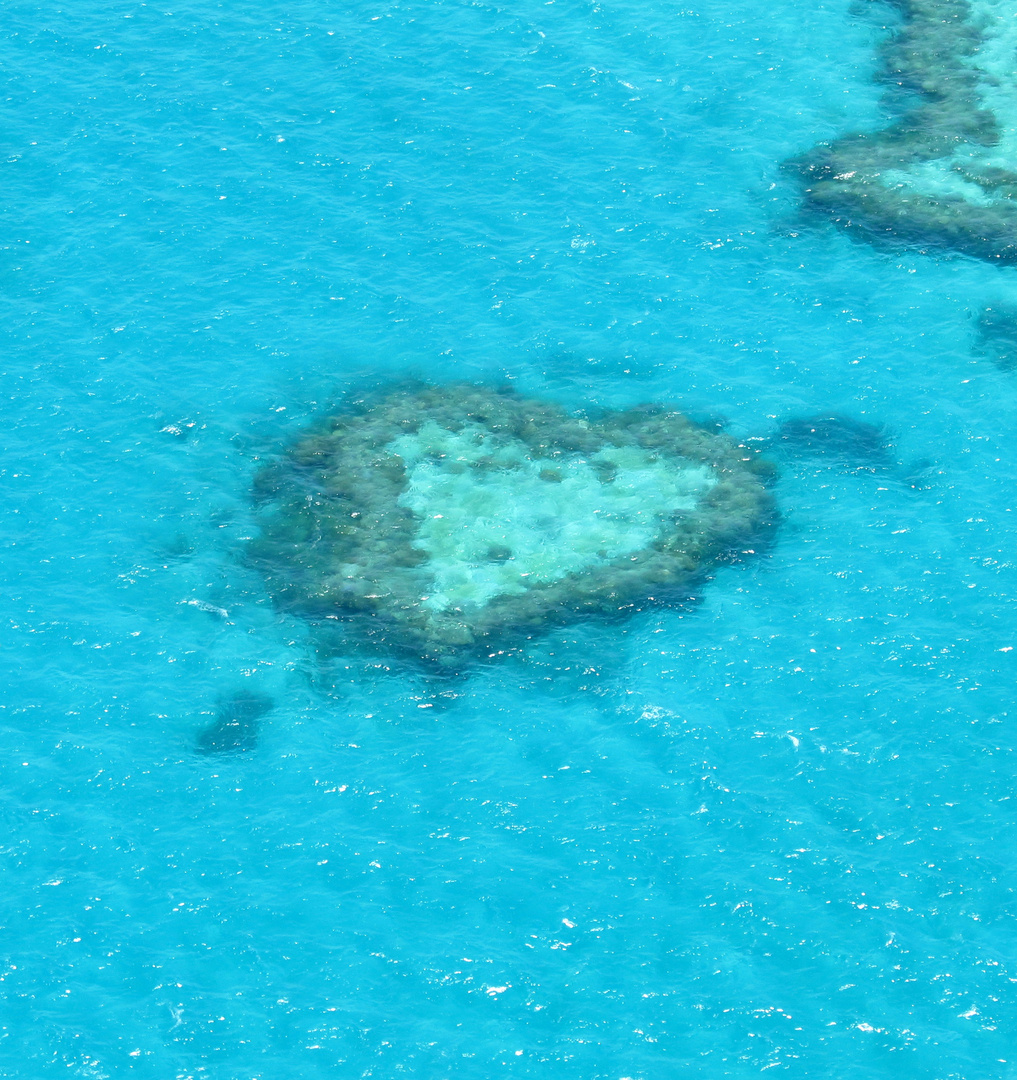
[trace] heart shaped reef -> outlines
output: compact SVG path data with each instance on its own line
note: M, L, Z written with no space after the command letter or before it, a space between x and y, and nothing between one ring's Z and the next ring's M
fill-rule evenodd
M441 658L511 632L530 631L589 613L620 613L686 585L716 558L760 531L771 519L771 502L753 454L727 437L697 426L679 413L646 407L589 418L570 416L556 404L467 384L395 389L327 421L301 439L280 463L263 471L255 483L262 502L262 529L249 554L265 573L277 604L315 618L364 615L363 631L428 657Z

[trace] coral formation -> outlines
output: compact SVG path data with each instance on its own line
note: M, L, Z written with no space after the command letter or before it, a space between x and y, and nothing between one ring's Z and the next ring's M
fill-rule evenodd
M810 203L832 214L842 225L921 244L945 246L991 260L1017 260L1017 24L1012 6L1000 0L897 0L905 23L884 50L882 78L901 92L909 103L895 125L874 133L853 134L817 148L793 163L804 172Z
M688 583L716 558L760 529L770 517L770 501L753 454L727 437L700 427L678 413L646 407L589 418L569 415L556 404L466 384L397 387L315 427L256 481L263 502L261 535L250 548L251 558L264 569L277 604L316 619L361 617L358 631L435 659L486 644L508 633L525 632L591 612L621 612Z

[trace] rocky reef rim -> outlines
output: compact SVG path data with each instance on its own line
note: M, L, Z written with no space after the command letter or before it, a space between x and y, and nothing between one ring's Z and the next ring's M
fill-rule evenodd
M586 618L612 619L687 598L718 563L759 552L776 518L766 481L768 468L752 449L663 405L649 404L626 409L576 408L518 394L514 389L463 382L429 383L411 380L348 397L342 410L315 421L254 482L262 529L246 556L263 571L277 606L307 617L333 644L374 646L446 665L504 653L551 627Z

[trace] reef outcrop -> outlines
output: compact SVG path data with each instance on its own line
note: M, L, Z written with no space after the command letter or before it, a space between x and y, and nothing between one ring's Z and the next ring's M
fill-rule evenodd
M905 21L883 50L881 79L893 87L901 107L899 120L885 130L851 135L817 148L792 163L804 174L811 204L829 213L845 227L910 243L951 248L994 261L1017 261L1017 22L1012 5L998 0L897 0Z
M438 660L591 613L622 613L687 587L720 556L758 533L772 519L771 502L756 455L726 436L698 426L680 413L649 407L584 416L571 415L555 403L462 383L437 386L401 386L367 399L313 427L255 482L261 506L261 534L250 546L250 558L263 570L277 604L316 620L355 621L354 634Z

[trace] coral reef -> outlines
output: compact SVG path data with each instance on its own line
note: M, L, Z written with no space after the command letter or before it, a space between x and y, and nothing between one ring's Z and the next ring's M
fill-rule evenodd
M805 174L808 199L846 227L922 245L947 247L991 260L1017 260L1017 26L1012 7L999 0L897 0L905 23L884 49L882 79L896 89L903 105L898 122L875 133L853 134L818 148L792 163Z
M762 528L770 519L770 501L755 456L729 438L704 429L678 413L647 407L589 417L571 416L556 404L458 382L447 386L398 386L316 426L256 480L263 530L250 549L250 558L263 569L278 605L316 619L355 619L356 633L434 660L492 644L493 640L595 612L620 613L688 584L718 557Z

